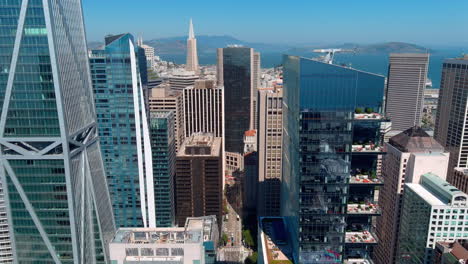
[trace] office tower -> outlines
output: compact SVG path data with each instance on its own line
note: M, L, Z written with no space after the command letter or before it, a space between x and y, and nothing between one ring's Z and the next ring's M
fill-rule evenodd
M389 63L386 100L386 114L392 121L392 130L402 131L414 126L419 126L421 122L424 99L424 92L427 78L429 54L397 53L390 54Z
M210 215L215 215L220 223L222 216L222 179L223 175L222 168L222 139L213 137L211 134L201 134L195 134L185 140L177 155L176 162L176 223L182 227L188 217L196 217Z
M184 140L183 103L183 96L181 91L171 89L171 86L167 84L161 84L160 86L154 87L150 89L149 106L150 112L157 111L174 111L174 132L176 143L176 151L178 151L180 147Z
M453 170L455 167L468 168L468 147L465 143L468 139L468 134L465 129L465 124L468 118L466 111L467 106L468 92L468 87L464 84L468 78L468 56L456 59L446 59L443 64L438 106L434 136L450 153L451 156L448 170L448 182L452 183Z
M224 124L223 119L223 102L224 104L223 95L223 87L217 87L214 85L214 81L208 80L196 80L194 86L187 87L183 91L183 104L184 112L185 137L189 137L194 133L204 132L213 134L216 137L224 137L224 133L223 128Z
M141 79L141 84L143 87L145 90L148 83L148 68L147 59L145 54L145 50L142 47L138 46L136 47L137 53L137 58L139 71L140 81ZM146 91L144 91L144 95L146 95Z
M219 237L218 224L216 216L207 216L203 217L192 217L188 218L182 227L161 228L120 228L116 233L110 245L110 258L113 264L139 263L152 264L168 263L187 264L214 264L216 261L217 248Z
M243 153L243 136L245 131L254 129L254 92L254 88L258 82L259 75L259 71L255 66L254 51L250 48L238 46L230 46L219 50L218 48L218 85L221 85L219 81L223 79L225 98L225 150L228 152L234 152Z
M465 263L468 258L468 240L457 240L454 242L446 242L440 241L436 242L435 254L434 259L434 264L456 264Z
M446 175L449 159L449 153L444 151L444 148L434 139L427 134L424 130L419 127L412 127L390 138L388 143L385 143L385 149L388 151L382 164L382 173L385 180L385 184L380 190L379 205L382 210L382 214L377 220L377 233L379 240L379 245L375 248L373 260L378 264L382 264L395 263L395 259L399 234L401 204L405 183L419 183L419 179L420 175L430 172L438 175L444 179Z
M5 1L0 7L3 20L10 22L2 24L1 79L1 97L3 105L0 117L0 139L2 146L0 150L1 177L7 211L12 248L14 263L108 263L108 244L112 238L115 228L97 134L96 119L91 85L82 12L81 1L76 0L26 1Z
M458 167L454 169L453 176L451 180L453 185L460 190L465 193L468 193L468 169L464 168L460 168Z
M98 130L102 146L104 163L117 227L130 227L134 226L155 227L155 216L152 159L148 125L142 85L139 75L138 63L137 59L138 49L134 44L133 35L123 34L106 36L104 49L94 50L90 53L90 62L97 116Z
M155 63L154 60L155 54L155 50L154 48L143 43L143 39L141 38L139 38L138 42L138 46L144 50L144 54L146 59L147 65L149 68L153 68Z
M193 27L192 19L190 19L189 32L188 38L187 41L187 55L186 66L186 70L189 71L197 72L199 68L198 62L197 47L197 43L194 32Z
M399 264L410 264L415 263L430 264L434 263L434 250L437 241L452 242L458 239L468 239L468 222L466 218L468 210L467 200L468 195L462 192L449 184L444 180L436 175L431 173L422 174L420 183L406 183L401 212L400 236L398 243L398 248L396 257Z
M259 119L258 142L258 157L259 161L258 166L259 171L258 176L259 187L258 192L258 214L261 216L278 216L280 213L280 192L282 169L282 140L283 124L282 120L283 116L282 107L283 93L281 89L279 90L263 90L259 91L258 102L259 107L258 112Z
M218 48L217 51L217 68L216 75L217 85L220 86L224 86L223 71L223 48Z
M151 142L153 161L153 173L155 198L156 224L157 227L170 227L175 225L175 206L174 189L175 169L176 149L174 131L174 122L175 118L174 112L170 111L156 111L150 113L150 128Z
M168 77L169 84L170 84L172 89L177 90L182 90L189 86L193 86L195 85L195 81L199 79L200 77L192 72L184 71L185 70L181 70L177 71L174 71L171 76Z
M377 162L378 156L383 154L382 146L381 123L386 121L382 116L384 89L384 76L378 75L340 66L324 63L320 61L292 56L284 56L283 135L283 177L281 187L281 214L286 217L291 231L293 255L296 263L339 263L352 259L359 259L363 262L368 261L373 247L377 242L373 229L372 218L377 214L375 188L382 183L376 176ZM360 109L367 109L368 113L362 114Z
M252 76L252 92L253 102L252 106L253 118L253 129L258 129L258 108L257 110L258 104L258 89L260 88L261 66L261 61L260 53L258 52L254 52L253 59Z

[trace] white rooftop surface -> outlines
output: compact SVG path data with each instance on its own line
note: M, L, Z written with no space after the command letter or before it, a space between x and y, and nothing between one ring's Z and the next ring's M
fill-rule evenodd
M405 187L412 189L414 191L427 202L431 205L434 206L440 206L447 205L439 199L428 191L423 187L419 184L407 183L409 184L405 184Z

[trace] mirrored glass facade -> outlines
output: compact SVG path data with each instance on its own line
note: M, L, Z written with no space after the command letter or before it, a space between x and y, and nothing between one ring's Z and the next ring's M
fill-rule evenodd
M110 202L97 135L96 119L87 57L86 42L80 0L45 1L33 0L9 0L0 2L1 25L0 84L2 110L0 118L0 168L2 184L4 188L14 259L19 263L105 263L108 257L107 245L115 231Z
M100 140L102 147L102 152L117 227L126 227L145 226L149 223L154 224L154 208L154 198L146 196L153 194L152 182L149 170L152 165L148 131L146 131L144 125L148 126L143 97L143 92L138 61L138 47L133 45L134 39L132 35L127 33L105 37L105 48L100 50L92 50L90 57L91 74L94 92Z
M152 112L150 118L150 127L152 154L153 160L156 212L156 227L171 227L175 225L175 211L174 188L176 150L174 130L175 117L173 111L158 111L156 112Z
M252 70L251 68L253 52L252 48L240 47L230 47L222 49L222 55L225 101L225 151L232 152L243 153L243 140L244 132L250 129L250 123L252 101Z
M348 203L352 201L369 202L373 199L374 186L370 185L355 187L350 182L353 173L359 170L375 170L373 161L380 154L377 147L380 143L379 123L364 123L355 121L355 113L365 109L369 112L381 113L383 101L384 77L344 67L328 64L313 60L292 56L284 56L283 63L284 67L283 144L283 174L281 196L281 210L291 228L292 237L298 237L293 243L294 258L301 263L341 263L348 258L369 258L370 247L376 240L369 240L366 232L371 232L371 219L369 215L348 216ZM361 142L364 147L371 145L368 150L356 152L355 140ZM367 237L361 241L351 242L355 232ZM366 168L358 167L369 163Z

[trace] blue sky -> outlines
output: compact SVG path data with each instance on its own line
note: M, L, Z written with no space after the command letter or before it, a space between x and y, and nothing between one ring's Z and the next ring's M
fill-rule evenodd
M196 35L229 35L245 41L274 43L341 43L345 42L372 43L390 41L402 41L425 45L448 46L468 46L468 17L466 13L468 6L468 0L320 0L282 0L165 0L82 0L88 37L88 41L101 41L106 34L128 32L142 36L146 39L187 35L189 18L193 18Z

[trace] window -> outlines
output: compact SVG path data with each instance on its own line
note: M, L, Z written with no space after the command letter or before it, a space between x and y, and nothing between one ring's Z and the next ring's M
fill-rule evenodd
M138 248L127 248L125 249L126 253L126 256L139 256Z

